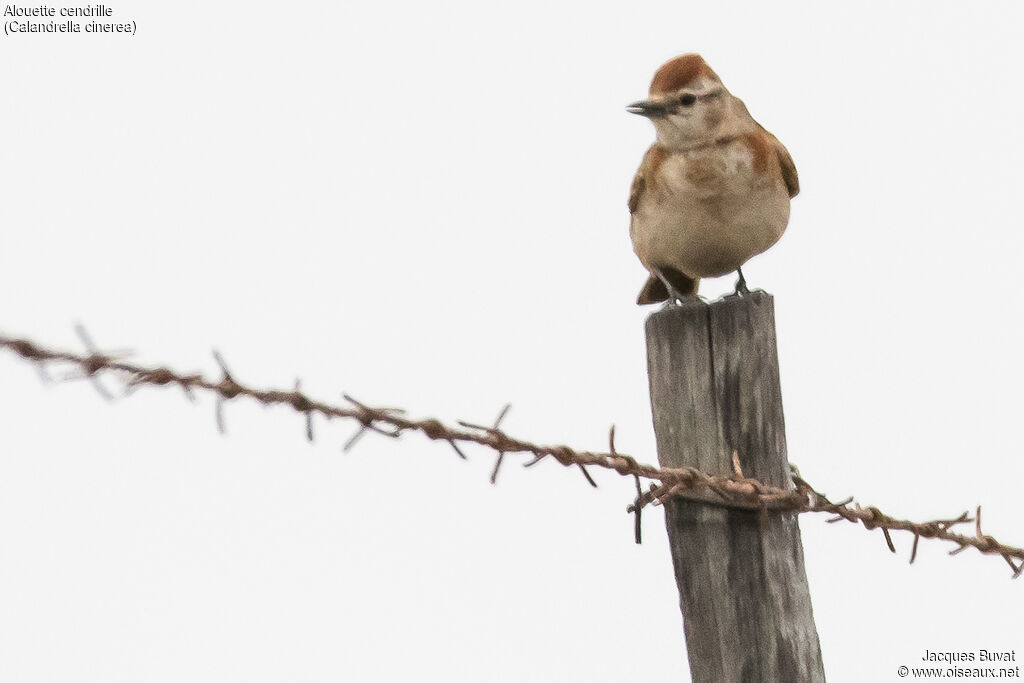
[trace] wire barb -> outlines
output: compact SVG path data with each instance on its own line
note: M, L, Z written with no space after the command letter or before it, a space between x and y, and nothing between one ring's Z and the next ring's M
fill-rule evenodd
M293 394L292 406L295 410L305 414L306 437L308 442L313 443L314 441L312 402L301 392L301 379L297 378L295 382Z
M446 439L446 440L459 457L464 460L468 460L468 458L465 454L459 447L457 443L454 439Z
M577 464L587 482L594 488L599 488L596 482L589 473L586 468L583 464Z
M738 479L743 479L744 475L742 469L737 450L734 450L732 454L732 463L734 474Z
M637 495L637 499L633 506L634 510L634 526L635 544L642 544L642 526L641 519L643 506L640 502L643 496L642 489L639 476L634 475L635 484Z
M79 366L82 373L77 378L83 377L87 378L98 394L106 401L113 402L115 397L102 383L96 374L105 367L106 361L116 356L119 352L111 352L105 355L99 351L91 336L81 323L75 323L74 330L84 347L89 351L89 355ZM77 379L73 375L66 379Z
M896 554L896 549L895 547L888 529L882 526L882 531L889 549L892 553Z
M496 436L500 440L505 440L505 435L500 429L501 424L511 407L511 404L506 404L500 411L495 420L492 427L480 429ZM500 468L503 463L506 451L496 446L497 454L495 464L490 477L490 482L492 485L496 484L497 478Z

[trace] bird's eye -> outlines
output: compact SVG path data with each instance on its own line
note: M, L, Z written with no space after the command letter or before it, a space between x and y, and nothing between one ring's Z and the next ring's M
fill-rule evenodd
M679 100L680 104L688 107L693 105L696 102L697 96L691 93L688 93L681 96Z

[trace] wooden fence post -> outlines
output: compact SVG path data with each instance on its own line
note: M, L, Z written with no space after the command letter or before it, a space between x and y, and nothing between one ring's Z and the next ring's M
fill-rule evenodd
M693 683L799 683L824 681L823 663L813 617L796 514L732 509L714 495L694 494L691 499L675 498L666 502L666 521L682 613L691 674ZM653 313L646 322L650 389L659 460L662 467L693 466L711 474L728 475L733 472L732 455L736 451L744 474L772 486L791 487L778 369L773 298L760 290L744 296L731 296L709 303L695 301Z

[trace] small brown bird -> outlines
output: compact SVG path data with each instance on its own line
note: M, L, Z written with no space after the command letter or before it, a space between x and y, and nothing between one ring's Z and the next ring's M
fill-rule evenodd
M627 111L650 118L656 130L656 141L648 150L633 181L628 205L631 215L630 233L635 253L651 275L638 296L638 305L695 296L700 279L738 271L737 294L748 292L740 267L750 258L765 251L779 239L787 226L791 200L799 191L798 173L785 146L752 118L743 102L731 94L699 54L687 54L671 60L658 69L649 88L649 99L630 104Z

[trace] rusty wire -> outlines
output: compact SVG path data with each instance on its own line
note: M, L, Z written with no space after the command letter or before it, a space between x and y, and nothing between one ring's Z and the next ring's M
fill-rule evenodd
M306 438L313 440L312 416L355 420L360 426L343 447L346 452L369 431L395 438L407 432L420 432L428 438L446 442L462 460L468 458L458 444L475 443L498 453L490 481L494 483L507 454L517 453L533 455L523 466L530 467L549 457L565 466L578 468L591 486L598 486L586 467L600 467L634 479L638 496L626 510L635 515L635 541L640 542L640 517L642 508L707 488L727 506L753 510L787 512L825 512L833 515L829 522L847 521L861 524L867 529L881 529L890 551L897 552L889 531L906 531L914 535L910 563L915 562L919 538L940 539L957 544L951 555L972 547L984 554L1000 555L1009 565L1015 579L1024 573L1024 549L1003 544L982 531L980 505L973 518L966 512L954 518L919 523L891 517L875 507L863 507L849 498L835 504L796 474L792 475L793 488L776 488L744 476L735 453L731 476L709 474L693 468L660 468L638 462L634 457L616 451L614 425L609 432L609 452L580 451L564 445L539 445L511 436L501 429L501 423L510 408L505 405L491 426L459 421L454 428L432 418L412 419L401 409L368 406L343 393L346 405L335 405L315 400L302 393L299 380L291 391L254 389L235 380L219 353L213 353L222 375L218 381L198 373L183 374L164 367L146 367L121 360L123 352L100 352L82 327L75 329L86 348L86 353L52 350L25 339L0 336L0 346L37 365L44 380L49 377L44 368L47 363L65 363L78 370L78 377L89 379L105 399L113 398L97 378L105 371L120 376L128 394L140 386L178 385L192 401L196 390L215 394L218 429L225 432L223 403L244 396L265 405L285 405L305 416ZM961 534L951 530L956 525L975 523L974 535ZM640 479L650 480L649 491L642 491Z

